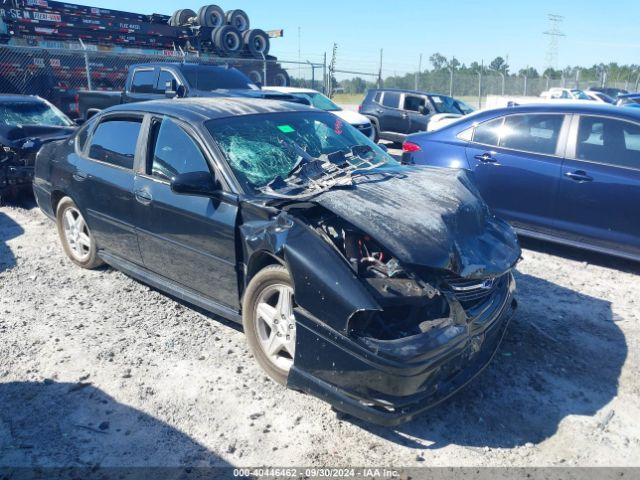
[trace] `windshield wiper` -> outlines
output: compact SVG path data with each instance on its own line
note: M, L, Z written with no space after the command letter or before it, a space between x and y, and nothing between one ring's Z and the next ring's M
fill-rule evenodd
M260 190L264 194L278 198L297 199L303 199L317 195L337 186L353 186L353 177L355 173L362 173L366 171L375 169L386 164L386 160L374 164L375 156L371 147L367 145L359 145L327 154L317 158L311 156L298 145L292 142L282 141L283 145L298 155L298 160L285 179L279 176Z

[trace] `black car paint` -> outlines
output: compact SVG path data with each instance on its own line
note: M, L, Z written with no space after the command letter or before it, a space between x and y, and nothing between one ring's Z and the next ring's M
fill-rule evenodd
M295 362L288 381L290 387L324 398L338 409L373 422L389 425L404 422L455 392L486 366L499 344L515 306L512 269L521 254L513 230L486 210L466 176L454 173L446 180L441 171L432 168L398 167L399 171L365 177L353 188L328 191L305 203L256 197L241 190L203 125L204 121L234 115L303 110L307 107L279 102L258 102L236 99L163 101L117 107L103 115L168 115L189 124L208 156L221 192L210 197L172 196L169 184L154 184L153 198L163 199L159 232L150 232L139 216L148 215L148 208L135 200L135 182L146 177L140 171L145 153L142 140L139 144L134 172L122 192L97 192L102 201L118 198L99 215L95 214L96 189L91 188L97 175L109 185L123 184L121 169L102 170L106 167L77 154L74 140L51 144L38 155L35 190L40 209L53 218L56 201L63 195L72 196L103 246L103 238L132 239L128 249L134 247L133 237L140 247L137 255L112 247L99 253L105 261L142 281L234 321L239 321L242 292L254 274L266 265L275 263L287 266L294 285L298 331ZM318 213L332 211L367 230L367 219L376 237L417 268L432 270L438 275L496 276L495 294L483 304L467 309L453 292L442 290L452 314L443 325L423 334L390 341L352 336L352 322L361 315L383 311L382 300L356 274L347 261L314 227L311 219ZM415 193L421 189L410 183L415 181L424 191L410 208L403 204L403 187ZM409 227L428 216L434 227L423 231ZM366 204L367 211L348 212L341 205ZM156 257L149 266L145 257L146 241ZM218 226L206 225L218 216ZM379 229L386 218L391 227ZM181 207L185 212L185 219L178 219Z
M132 84L136 72L153 70L157 82L161 71L171 73L177 82L175 95L183 98L192 97L245 97L259 99L271 99L305 104L309 101L288 94L255 88L229 89L210 91L199 90L196 85L190 85L188 77L203 71L208 75L215 75L224 76L233 71L233 75L245 75L234 68L208 66L203 67L193 64L148 63L134 65L130 67L123 91L80 91L78 95L79 99L79 109L81 118L89 118L97 112L119 104L131 103L156 100L167 98L163 87L160 93L148 93L132 92ZM247 84L251 83L250 79L246 77ZM180 94L176 93L180 88Z

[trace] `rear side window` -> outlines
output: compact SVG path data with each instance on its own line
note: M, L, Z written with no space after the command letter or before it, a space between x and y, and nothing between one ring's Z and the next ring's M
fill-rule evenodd
M89 153L90 158L128 169L132 169L133 167L137 143L141 127L141 120L131 119L108 119L99 124L94 133L91 142Z
M156 76L154 70L138 70L134 72L131 88L131 93L146 93L148 94L155 93L154 89L156 81Z
M405 95L404 105L403 109L407 111L411 111L418 112L420 111L420 107L425 107L426 103L425 98L416 96L409 95Z
M501 127L504 119L502 117L483 123L477 126L473 137L474 142L486 145L494 146L498 146L500 138Z
M562 125L564 119L564 115L548 115L541 114L537 115L514 115L506 117L499 146L506 148L523 151L550 155L555 154Z
M384 106L392 108L399 108L400 98L400 93L394 92L385 92L383 96L382 103Z
M382 98L382 92L380 92L378 91L375 96L374 99L374 100L376 103L380 103Z
M640 169L640 126L636 124L614 119L594 117L581 117L576 148L576 155L577 159L631 168Z
M194 139L172 120L166 118L154 125L154 140L153 155L149 162L150 172L153 176L161 179L170 180L179 174L195 172L209 172L208 163Z

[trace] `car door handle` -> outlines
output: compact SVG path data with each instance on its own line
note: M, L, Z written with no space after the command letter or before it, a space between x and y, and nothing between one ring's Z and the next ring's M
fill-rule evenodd
M73 173L73 177L76 181L80 182L85 181L88 177L88 173L87 173L83 171L79 170Z
M380 114L383 113L383 109L376 109L376 112Z
M591 182L594 180L593 177L589 176L585 171L579 170L578 171L565 173L565 176L571 179L580 183Z
M482 162L487 163L496 163L497 159L490 153L484 153L480 155L476 155L474 158Z
M134 193L136 200L141 204L147 206L151 204L153 199L152 195L147 191L145 190L138 190L134 192Z
M403 113L402 116L403 120L404 119L408 118L408 114L407 113Z

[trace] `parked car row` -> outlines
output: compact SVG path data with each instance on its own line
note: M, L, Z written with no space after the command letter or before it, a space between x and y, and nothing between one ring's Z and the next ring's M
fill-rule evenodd
M615 88L609 88L591 87L585 91L579 89L561 88L553 88L542 93L539 97L548 100L594 101L598 103L602 103L620 106L626 106L640 103L640 93L630 93L626 90Z

